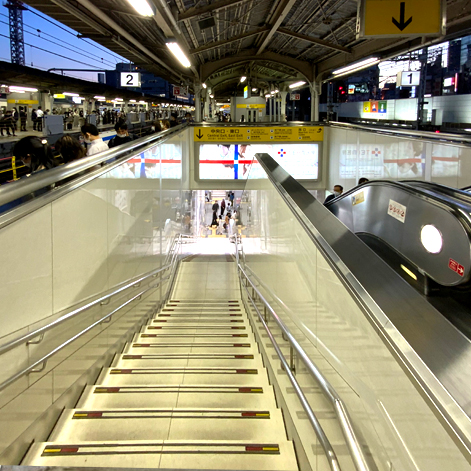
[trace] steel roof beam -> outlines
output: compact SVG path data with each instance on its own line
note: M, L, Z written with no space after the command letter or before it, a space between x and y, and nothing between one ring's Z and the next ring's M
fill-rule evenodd
M261 54L266 48L284 19L296 2L296 0L280 0L278 4L271 20L272 24L270 25L270 29L268 33L265 37L257 52L257 55Z
M277 32L291 37L306 41L307 42L323 46L327 48L334 49L332 50L348 53L352 53L352 49L344 46L334 44L328 41L302 34L283 28L278 28Z
M233 42L237 41L268 31L269 27L262 27L245 33L241 34L237 36L234 36L229 39L212 42L206 45L190 50L190 54L195 54L210 50L215 48L229 44Z
M212 4L208 5L198 8L193 7L178 15L178 22L195 18L203 14L210 13L241 3L245 2L247 0L223 0Z

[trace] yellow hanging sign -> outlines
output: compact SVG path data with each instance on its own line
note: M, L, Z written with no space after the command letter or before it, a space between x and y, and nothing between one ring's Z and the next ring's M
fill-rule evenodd
M323 126L301 126L293 127L289 126L283 127L239 127L225 126L211 127L194 127L194 142L216 142L220 143L237 142L318 142L323 141Z

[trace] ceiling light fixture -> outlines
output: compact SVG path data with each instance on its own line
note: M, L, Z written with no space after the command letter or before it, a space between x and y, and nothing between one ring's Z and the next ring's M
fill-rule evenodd
M136 103L136 100L129 100L130 103Z
M75 93L67 92L63 92L63 94L64 96L79 97L79 94Z
M169 49L183 66L185 67L189 67L192 65L191 64L189 60L176 42L168 42L170 43L166 43L166 44Z
M138 14L143 16L150 17L154 16L155 12L155 8L153 8L153 4L152 3L147 1L148 0L128 0L128 2L134 9Z
M355 63L343 68L333 71L332 74L336 76L343 75L364 69L365 68L372 66L380 62L380 59L377 57L372 57L359 62Z
M300 87L306 84L306 82L304 81L300 81L289 85L290 90L291 89L295 88Z
M38 90L37 88L33 88L20 86L9 86L10 93L11 92L30 92L35 93L33 92L38 92ZM5 87L7 86L2 86Z
M212 100L214 97L214 96L215 95L211 94L209 95Z
M205 90L207 87L208 86L204 83L202 83L202 86Z
M123 99L121 98L116 98L112 101L123 101Z
M246 76L242 76L240 80L241 83L246 82L244 81L248 78Z
M101 101L106 101L106 97L102 96L94 96L94 99Z
M256 92L257 90L257 88L252 88L252 90L251 88L252 92Z

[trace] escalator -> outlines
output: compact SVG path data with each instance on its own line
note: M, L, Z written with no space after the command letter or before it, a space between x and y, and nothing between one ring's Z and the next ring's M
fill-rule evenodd
M75 408L64 410L46 443L34 443L21 464L32 466L73 466L200 469L298 470L292 441L287 439L282 413L278 406L240 296L235 296L238 286L234 264L209 262L202 256L183 264L171 299L114 359L111 366L103 369L95 385L87 386ZM204 292L207 272L212 279L224 279L224 287L218 290L216 299L185 299L190 286Z

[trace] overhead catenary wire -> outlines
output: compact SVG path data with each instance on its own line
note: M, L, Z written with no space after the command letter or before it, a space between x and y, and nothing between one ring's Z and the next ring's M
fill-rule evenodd
M94 43L89 41L85 38L79 38L75 33L70 31L61 25L56 23L49 18L40 14L32 9L28 9L28 11L57 27L66 32L74 37L79 39L92 46L105 52L116 59L120 62L122 62L123 58L109 50Z
M45 49L39 47L25 42L24 44L26 45L42 51L71 61L85 65L89 67L95 67L97 66L93 65L80 61L71 58ZM0 34L0 36L9 39L9 36L2 34ZM98 72L102 69L97 69L97 73Z
M29 34L38 38L56 45L68 50L76 54L81 54L81 53L61 44L46 38L41 37L39 34L35 34L31 32L25 30L24 34ZM89 59L95 61L99 62L103 65L104 59L102 63L102 58L96 59L89 57ZM1 23L8 25L8 23L0 20L0 24ZM110 64L114 66L116 65L109 62L108 63ZM80 50L85 52L89 53L88 52L84 50ZM33 27L27 26L31 28ZM42 34L46 34L48 33L44 33ZM76 46L71 45L74 47ZM99 56L94 56L97 57ZM97 66L92 66L95 67Z
M98 55L84 49L80 48L80 47L62 40L62 43L72 47L82 52L86 53L90 56L94 56L102 61L112 65L114 67L116 64L106 59L102 58ZM42 39L45 39L41 35L47 36L52 38L57 39L56 37L41 30L37 28L24 23L24 27L31 28L29 29L33 30L38 33L37 36ZM4 16L4 17L8 18L8 15L1 13L0 12L0 16ZM61 43L60 46L65 47ZM10 23L4 23L8 25ZM32 32L28 34L33 34Z

